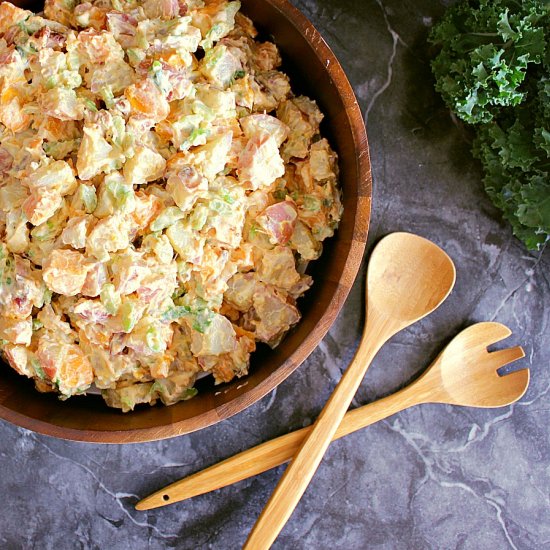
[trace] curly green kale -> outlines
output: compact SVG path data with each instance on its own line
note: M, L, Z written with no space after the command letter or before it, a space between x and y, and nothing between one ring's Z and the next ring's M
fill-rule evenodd
M550 237L550 2L546 0L471 0L461 2L448 10L443 20L432 29L430 40L440 51L432 63L437 89L451 110L461 119L475 127L476 131L473 153L483 163L485 188L495 205L503 211L503 215L512 225L514 233L530 249L540 248Z

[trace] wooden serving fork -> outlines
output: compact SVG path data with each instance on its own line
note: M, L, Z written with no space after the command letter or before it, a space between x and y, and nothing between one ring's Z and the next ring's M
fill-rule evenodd
M337 439L375 423L412 406L424 403L438 403L487 408L501 407L513 403L523 396L529 384L529 369L523 369L501 376L496 372L503 366L525 356L520 346L489 352L488 347L510 336L510 329L497 322L481 322L473 325L460 332L444 349L425 372L415 381L396 393L348 412L339 427L333 439ZM289 461L296 453L312 427L306 427L269 441L243 452L159 490L137 503L136 510L147 510L167 505L218 489L259 474Z

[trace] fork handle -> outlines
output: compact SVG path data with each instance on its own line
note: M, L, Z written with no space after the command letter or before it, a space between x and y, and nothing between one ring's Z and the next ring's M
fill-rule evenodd
M290 460L298 451L305 438L312 431L312 425L284 435L242 452L212 466L173 483L147 497L136 504L137 510L149 510L184 500L230 485L272 469ZM412 384L391 395L348 412L335 433L333 441L391 416L414 405L422 403L415 388L417 383Z

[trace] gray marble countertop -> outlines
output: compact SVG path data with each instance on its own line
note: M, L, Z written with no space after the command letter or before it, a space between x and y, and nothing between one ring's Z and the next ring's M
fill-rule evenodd
M295 4L314 22L341 61L353 85L367 121L374 178L374 197L369 249L382 235L397 230L415 231L442 245L457 263L457 283L453 294L435 314L394 338L376 358L355 400L360 405L397 390L423 369L449 339L470 323L492 319L507 324L514 332L507 345L523 344L533 380L525 397L515 405L492 411L437 405L418 406L333 444L306 494L273 548L282 549L535 549L550 548L550 307L550 254L529 254L513 236L482 190L480 169L469 153L469 144L433 91L425 43L429 28L450 2L425 0L295 0ZM321 409L358 344L362 306L362 272L344 308L327 337L303 366L274 392L239 415L198 433L155 443L121 446L99 446L55 440L0 422L0 489L4 502L0 516L0 548L11 549L235 549L240 547L284 469L280 468L217 492L150 512L135 512L133 505L140 498L170 482L266 440L310 423Z

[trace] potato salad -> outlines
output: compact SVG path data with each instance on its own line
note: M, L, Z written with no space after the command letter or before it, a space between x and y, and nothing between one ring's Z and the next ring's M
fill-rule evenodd
M296 301L313 283L305 268L322 253L322 241L333 235L342 214L336 155L318 130L323 116L313 100L293 94L276 45L258 40L253 23L239 12L240 2L220 0L47 0L40 16L5 2L0 5L0 349L6 362L20 374L33 379L39 392L56 391L62 399L99 390L108 405L127 411L142 403L169 405L195 396L194 382L201 373L211 373L218 384L246 374L257 341L275 347L300 317Z

